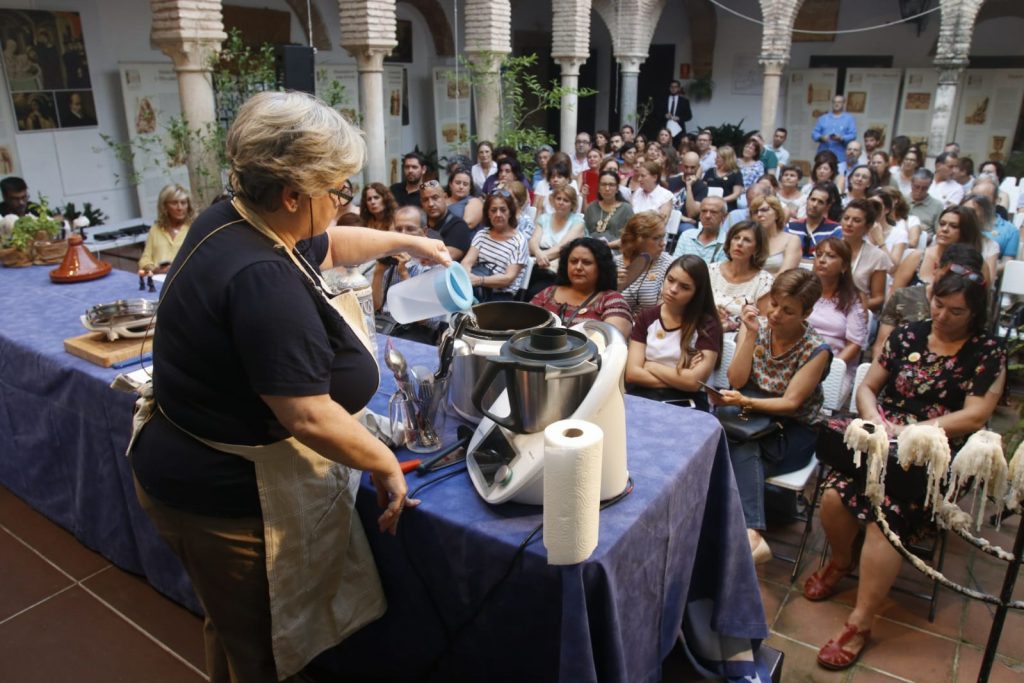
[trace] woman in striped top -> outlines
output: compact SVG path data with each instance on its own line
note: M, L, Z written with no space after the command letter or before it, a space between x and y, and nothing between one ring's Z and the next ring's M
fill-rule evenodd
M484 229L475 231L469 250L461 262L464 268L470 272L475 295L481 302L513 300L523 284L522 276L529 257L528 241L516 228L516 205L508 190L500 189L489 194L484 204Z

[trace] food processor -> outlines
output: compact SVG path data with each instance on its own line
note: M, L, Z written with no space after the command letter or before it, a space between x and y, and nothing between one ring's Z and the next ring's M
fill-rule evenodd
M587 320L571 328L542 328L519 331L503 345L499 355L487 357L487 365L474 387L473 400L484 416L469 443L467 461L469 476L479 494L490 504L513 502L539 505L543 503L544 428L556 421L569 418L583 420L601 427L604 433L601 488L601 500L607 500L621 493L628 484L623 376L627 354L626 341L611 324L593 320ZM484 400L489 388L498 379L504 379L505 388L491 404Z

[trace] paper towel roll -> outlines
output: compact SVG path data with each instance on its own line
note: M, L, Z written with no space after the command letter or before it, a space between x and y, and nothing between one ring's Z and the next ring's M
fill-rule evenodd
M548 563L554 565L576 564L587 559L596 547L598 542L600 500L602 468L603 433L600 427L582 420L567 419L553 423L544 430L545 443L543 479L543 541L548 553Z

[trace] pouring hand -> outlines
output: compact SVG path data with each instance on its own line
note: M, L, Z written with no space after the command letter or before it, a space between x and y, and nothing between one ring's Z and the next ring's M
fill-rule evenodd
M444 242L440 240L423 237L413 237L410 242L408 251L412 254L430 263L435 263L448 267L452 262L452 258Z
M396 535L397 527L403 509L407 507L417 507L421 502L417 499L411 499L406 496L408 490L405 478L396 460L394 467L386 473L371 473L371 480L376 490L378 505L387 509L378 517L378 526L380 531Z

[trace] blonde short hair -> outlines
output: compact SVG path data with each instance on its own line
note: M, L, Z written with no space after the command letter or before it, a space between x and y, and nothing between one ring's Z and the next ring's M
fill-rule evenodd
M780 232L784 232L788 221L788 214L785 208L784 209L777 197L760 195L754 198L749 205L749 212L752 219L757 211L762 205L767 204L772 210L776 220L776 229Z
M578 202L578 195L576 190L571 185L567 184L551 191L549 201L558 195L562 195L570 202L571 208L571 212L575 212Z
M166 229L171 223L167 208L167 203L174 200L183 199L187 200L187 210L184 222L185 225L190 225L195 216L195 210L190 197L188 190L182 186L177 184L169 184L162 188L158 196L157 205L157 216L155 224Z
M734 149L728 145L723 145L717 148L717 157L722 160L722 164L725 171L730 172L738 171L739 169Z
M226 137L226 151L230 166L230 183L236 193L266 210L278 209L281 189L290 187L307 194L318 194L337 186L341 180L359 171L365 161L366 147L362 132L320 99L302 92L268 92L257 93L243 104Z

